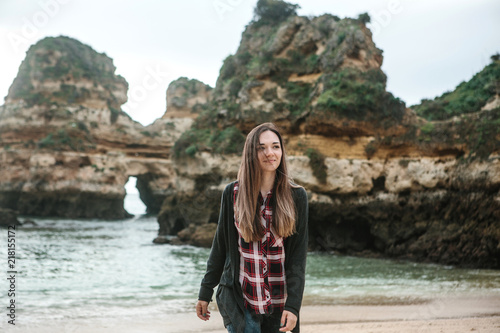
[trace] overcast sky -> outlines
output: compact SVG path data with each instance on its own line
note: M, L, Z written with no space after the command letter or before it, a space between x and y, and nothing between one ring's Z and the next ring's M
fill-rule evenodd
M237 50L243 30L252 18L256 0L14 0L0 0L0 98L5 96L30 45L47 36L65 35L77 39L112 58L119 74L129 82L129 101L123 107L134 119L146 125L163 115L166 108L166 90L170 82L182 76L195 78L214 87L223 59ZM383 50L384 60L382 68L388 77L388 90L411 106L424 98L432 98L454 88L462 81L468 80L490 62L490 56L500 51L500 0L301 0L288 2L300 4L299 14L308 16L329 13L342 17L357 17L360 13L368 12L373 21L367 26L373 30L375 44Z

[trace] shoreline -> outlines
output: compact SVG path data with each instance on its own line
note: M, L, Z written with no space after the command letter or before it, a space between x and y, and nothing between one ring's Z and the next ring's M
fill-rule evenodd
M476 331L491 333L500 331L500 294L491 296L453 297L433 299L426 303L402 305L305 305L301 311L301 332L305 333L322 332L336 332L357 333L368 332L385 333L442 332L465 332ZM24 323L21 317L15 327L7 327L5 322L0 323L0 327L6 327L6 332L43 333L55 332L68 333L134 333L138 332L153 333L163 333L167 332L178 333L204 332L225 333L221 317L212 303L210 307L212 314L211 319L207 322L199 321L194 312L188 313L167 314L150 318L142 317L114 318L80 319L48 320L43 323Z

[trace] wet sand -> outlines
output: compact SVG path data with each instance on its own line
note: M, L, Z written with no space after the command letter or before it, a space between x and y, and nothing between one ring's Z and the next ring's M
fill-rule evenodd
M301 333L331 332L358 333L394 333L398 332L413 333L421 332L438 333L467 332L496 333L500 332L500 295L491 296L473 296L466 298L456 298L436 299L417 304L401 305L328 305L315 306L309 305L303 307L301 313ZM200 332L225 333L220 315L212 304L212 317L207 323L198 319L194 313L165 314L163 318L114 318L62 320L48 320L44 323L23 324L21 317L15 327L0 325L7 328L6 332L43 333L47 332L82 333L112 333L116 332L125 333L158 333L173 332L177 333Z

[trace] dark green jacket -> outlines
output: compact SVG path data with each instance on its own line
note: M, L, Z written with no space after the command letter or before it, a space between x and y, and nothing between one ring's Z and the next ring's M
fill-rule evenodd
M216 300L225 325L232 323L237 332L244 332L245 323L244 318L244 304L242 292L239 280L240 257L238 249L238 233L234 223L233 199L234 189L234 182L226 186L222 196L218 225L207 264L207 271L202 281L198 299L211 302L213 294L213 289L218 285ZM284 242L285 252L285 265L287 288L287 300L284 309L293 313L299 318L299 313L302 301L305 279L305 274L308 238L308 201L306 192L304 188L300 187L292 189L297 213L295 234L286 238ZM292 332L300 332L298 321L296 327Z

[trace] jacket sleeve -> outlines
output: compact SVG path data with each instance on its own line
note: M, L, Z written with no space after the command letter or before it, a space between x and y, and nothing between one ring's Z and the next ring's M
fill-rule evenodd
M227 237L226 232L228 223L227 219L228 213L228 206L230 203L230 186L228 185L223 192L221 200L221 205L216 233L214 237L209 258L207 262L207 269L201 284L198 296L199 300L210 302L212 299L214 288L219 284L226 258Z
M302 301L305 282L305 273L308 244L308 201L307 194L304 188L299 188L294 190L294 198L297 212L296 227L296 233L286 240L285 251L286 251L285 264L287 287L287 300L284 309L293 313L298 317Z

